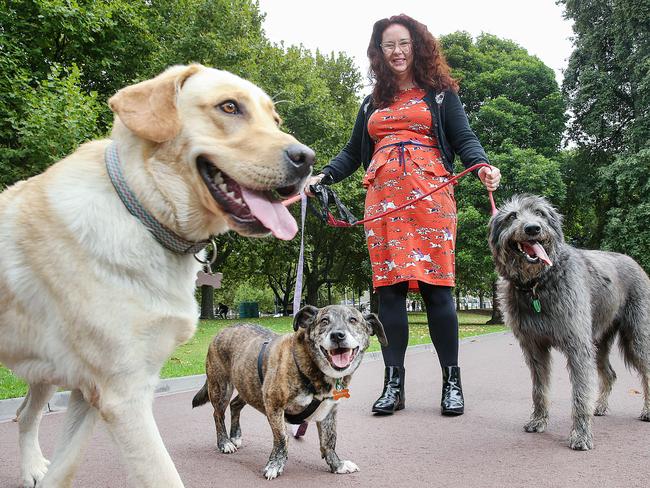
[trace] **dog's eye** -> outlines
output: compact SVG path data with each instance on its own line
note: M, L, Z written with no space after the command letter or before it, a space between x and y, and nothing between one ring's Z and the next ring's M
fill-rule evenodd
M232 115L241 113L239 107L235 101L229 100L219 105L220 109L224 112Z
M540 217L545 217L545 213L542 210L538 209L536 211L535 209L535 214Z
M516 219L517 218L517 214L516 212L512 212L507 216L507 220L512 221Z
M358 322L358 320L354 317L350 317L349 322L353 324L359 323Z

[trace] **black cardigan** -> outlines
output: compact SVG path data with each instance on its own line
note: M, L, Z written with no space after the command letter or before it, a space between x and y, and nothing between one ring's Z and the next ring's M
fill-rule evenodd
M458 96L454 91L447 90L437 94L431 91L427 93L424 99L431 111L433 124L432 133L436 134L443 162L449 172L453 174L453 165L456 153L460 156L462 162L465 167L481 162L488 162L487 156L476 136L469 126L466 114ZM323 169L322 173L326 175L323 180L324 184L336 183L351 175L363 162L363 168L367 169L374 151L374 143L368 133L368 120L374 110L372 98L369 94L361 104L350 139L338 155L331 160Z

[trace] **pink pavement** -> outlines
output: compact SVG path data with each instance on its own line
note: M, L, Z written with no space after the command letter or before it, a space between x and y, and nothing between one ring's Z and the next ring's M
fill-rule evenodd
M237 453L227 455L216 452L211 406L191 410L193 391L157 397L154 408L161 434L187 488L272 486L276 488L341 487L569 487L574 488L647 487L650 479L650 424L636 420L643 404L638 379L626 371L616 351L612 362L618 376L611 398L609 415L594 420L595 450L575 453L566 446L570 425L570 389L564 358L554 352L551 416L547 432L540 434L527 434L522 427L530 412L530 379L518 345L510 333L483 336L463 341L460 351L466 406L466 415L453 418L441 417L439 411L441 376L436 356L429 350L409 350L406 366L406 409L388 417L373 417L369 408L380 392L383 376L382 360L366 360L355 374L350 390L351 398L343 400L339 407L337 452L342 459L350 459L360 467L361 472L347 475L331 475L320 456L315 425L311 425L303 439L290 441L289 460L283 475L268 483L261 475L271 448L271 433L265 418L251 407L244 408L242 415L243 445ZM74 487L117 488L131 486L114 446L100 422L86 451ZM0 424L0 488L19 487L18 426L11 421ZM41 445L46 456L51 456L64 415L56 413L45 415L41 428Z

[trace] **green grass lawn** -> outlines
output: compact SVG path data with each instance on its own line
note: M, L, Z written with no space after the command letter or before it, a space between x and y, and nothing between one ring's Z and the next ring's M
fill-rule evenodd
M195 336L185 344L178 347L164 366L161 372L161 378L177 377L205 373L204 367L206 354L209 343L217 332L223 328L241 321L238 319L231 320L216 320L200 321ZM486 313L468 312L459 312L460 338L506 330L504 326L497 325L485 325L491 315ZM0 399L19 397L25 395L27 391L26 384L14 376L11 371L0 365ZM426 344L430 343L425 313L409 313L410 334L409 345ZM247 319L247 322L257 323L278 333L287 333L292 331L292 318L288 317L273 318ZM377 340L373 337L368 351L378 351L380 347Z

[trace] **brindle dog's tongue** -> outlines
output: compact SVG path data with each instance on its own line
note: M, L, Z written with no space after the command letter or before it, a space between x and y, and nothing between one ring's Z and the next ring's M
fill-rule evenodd
M552 266L552 261L551 261L542 245L535 241L531 241L529 242L522 242L521 245L525 252L532 257L537 256L543 262L549 266Z
M352 349L347 349L341 348L330 351L330 356L334 365L339 368L344 368L350 365L352 354Z

